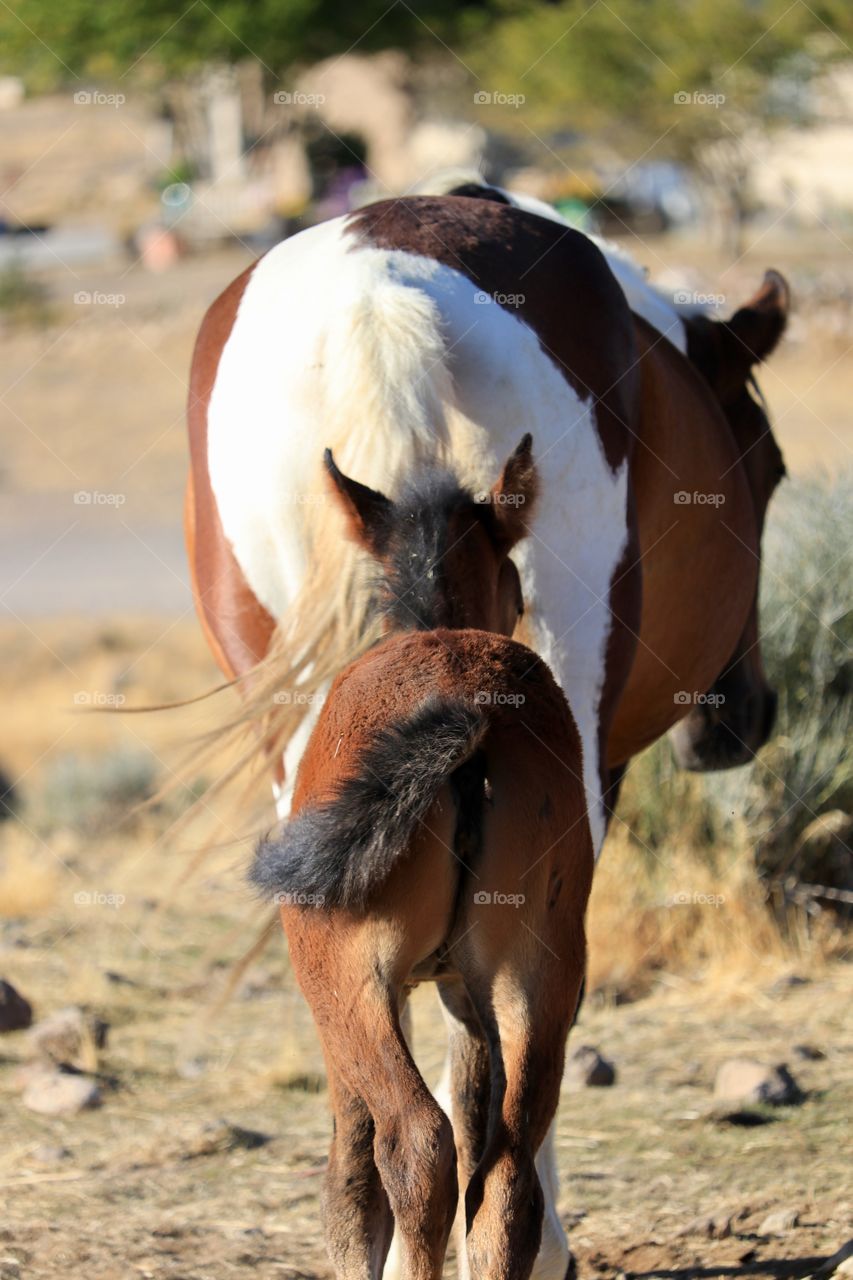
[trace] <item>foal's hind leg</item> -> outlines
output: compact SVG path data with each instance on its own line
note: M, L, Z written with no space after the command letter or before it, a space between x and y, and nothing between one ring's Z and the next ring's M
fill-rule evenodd
M393 1216L374 1159L373 1147L375 1134L373 1119L364 1101L349 1090L332 1063L328 1063L329 1092L334 1128L323 1192L323 1212L328 1250L339 1280L376 1280L381 1274L393 1231Z
M485 815L479 879L458 925L463 931L451 952L488 1037L491 1062L491 1102L485 1152L467 1187L468 1259L476 1280L530 1280L543 1238L544 1197L535 1162L557 1110L567 1036L578 1000L585 960L583 919L592 871L592 851L581 786L570 787L542 755L500 750L497 743L489 761L493 800Z
M488 1126L490 1091L490 1061L488 1041L475 1008L462 982L441 981L437 987L444 1008L449 1040L447 1065L437 1097L451 1114L457 1147L460 1193L464 1197L465 1191L485 1148ZM540 1248L531 1274L532 1280L565 1280L571 1261L567 1240L556 1211L555 1201L558 1193L553 1142L556 1121L553 1121L536 1155L535 1164L544 1197L544 1210ZM464 1199L456 1223L457 1263L460 1280L469 1280L471 1274L468 1264Z
M489 1046L477 1013L460 979L440 981L437 986L443 1009L448 1035L448 1055L442 1080L437 1093L438 1099L451 1115L456 1146L460 1194L463 1198L469 1181L482 1155L486 1140L489 1110L490 1076ZM463 1199L459 1207L455 1231L457 1246L457 1267L460 1280L469 1280L470 1274L467 1262L466 1229Z
M393 1213L395 1233L399 1236L400 1273L405 1280L439 1280L457 1203L456 1158L451 1124L431 1094L416 1067L400 1030L396 993L367 985L347 1011L348 1059L345 1068L350 1085L364 1099L374 1123L374 1159Z
M542 1244L545 1199L536 1167L536 1155L545 1140L557 1108L568 1019L549 1018L547 1010L528 1000L522 987L500 993L494 1001L494 1019L490 1017L491 992L483 1002L483 1015L491 1022L490 1036L493 1046L493 1103L486 1146L480 1163L469 1184L466 1196L466 1219L468 1227L468 1256L472 1274L483 1280L529 1280Z

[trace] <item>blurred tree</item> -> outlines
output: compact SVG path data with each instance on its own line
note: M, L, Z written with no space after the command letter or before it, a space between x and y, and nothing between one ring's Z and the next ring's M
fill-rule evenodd
M468 111L480 124L540 145L543 163L567 165L565 139L582 133L624 160L676 159L700 174L713 189L732 241L742 221L755 131L808 118L808 83L834 59L852 56L853 8L849 0L572 0L380 0L342 6L338 0L97 0L32 0L20 13L0 3L0 71L23 75L33 90L76 84L83 78L170 86L170 106L187 136L201 109L204 68L255 61L267 85L296 68L342 52L402 48L416 60L440 58L471 75ZM261 118L264 87L256 76L254 114Z
M808 83L832 61L853 55L853 9L848 0L816 0L812 5L789 0L563 0L555 5L540 4L506 16L492 28L488 42L475 42L465 55L491 102L484 123L538 138L551 162L566 163L561 153L560 133L591 134L625 159L677 159L705 179L716 194L731 247L735 247L745 210L746 179L753 159L754 130L808 121Z
M24 76L33 88L51 88L77 77L113 78L133 72L156 78L214 63L233 63L253 57L274 77L296 63L304 65L357 47L361 53L394 46L413 52L469 42L496 15L522 8L519 0L419 0L416 8L399 0L361 0L353 6L334 0L97 0L32 0L17 13L7 5L0 5L0 70Z

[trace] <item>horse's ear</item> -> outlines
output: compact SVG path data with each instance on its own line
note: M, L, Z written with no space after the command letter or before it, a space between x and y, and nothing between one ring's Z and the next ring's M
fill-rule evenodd
M771 269L766 272L762 285L750 301L736 312L725 326L736 345L734 355L739 356L749 367L766 359L777 345L786 327L790 305L790 291L786 281L780 273Z
M493 487L489 496L495 531L499 540L509 548L525 536L538 493L538 475L532 455L532 436L527 433L505 464L500 477Z
M385 495L344 475L335 463L331 450L327 448L324 453L324 465L330 480L332 489L345 516L349 536L373 555L381 554L387 542L393 505Z

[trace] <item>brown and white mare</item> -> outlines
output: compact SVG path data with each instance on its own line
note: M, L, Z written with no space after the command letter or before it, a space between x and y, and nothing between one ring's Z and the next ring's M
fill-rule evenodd
M394 1232L403 1280L439 1280L460 1190L465 1204L458 1244L460 1273L484 1280L528 1280L540 1249L545 1201L535 1161L558 1105L567 1036L585 974L584 916L594 861L583 782L581 740L565 698L541 658L509 638L523 609L518 575L509 556L534 508L536 476L527 435L484 501L476 502L449 473L418 473L396 502L342 475L328 456L329 475L354 537L381 565L378 607L386 637L336 677L300 762L290 820L258 848L251 878L280 907L294 971L315 1017L327 1065L335 1131L323 1190L326 1237L338 1280L380 1277ZM400 1023L411 987L434 980L444 1003L465 1027L453 1043L451 1125L413 1061Z
M693 768L723 767L749 759L769 734L774 699L762 672L756 612L761 527L769 498L784 469L764 409L751 390L753 366L771 352L784 327L788 302L784 281L772 271L754 298L725 323L672 311L667 338L638 312L648 294L658 325L662 299L638 281L631 310L608 262L588 237L544 218L494 201L446 196L384 202L294 236L242 274L212 306L201 328L193 361L189 414L192 467L186 507L187 539L197 605L211 647L226 675L243 676L266 654L277 626L290 637L291 683L332 676L365 639L366 613L357 588L359 552L339 553L337 515L328 505L317 458L328 442L342 464L389 493L415 460L444 460L476 488L511 448L519 427L530 426L539 444L543 485L534 537L518 556L528 607L526 638L548 661L573 704L589 756L586 779L597 848L605 826L600 800L616 768L686 715L675 745L682 762ZM295 765L306 734L301 733L288 761Z
M513 551L527 606L521 636L547 663L570 703L583 746L583 777L594 847L599 852L610 802L629 758L676 724L676 753L688 768L721 768L748 760L771 731L774 699L761 667L757 612L760 539L767 504L784 467L753 379L753 367L771 353L784 328L789 300L783 279L771 271L754 297L725 322L683 313L647 285L638 270L565 225L490 197L447 196L385 201L294 236L243 273L211 307L202 325L193 361L189 413L192 466L186 509L187 540L198 612L214 653L227 676L245 677L271 652L278 672L281 756L274 758L282 816L289 811L298 763L327 683L378 633L361 577L366 554L341 542L343 522L328 493L319 458L328 444L344 470L391 497L419 462L445 462L474 491L485 489L525 428L534 433L542 485L530 536ZM553 1204L555 1176L544 1147L541 1166L548 1204L536 1280L563 1280L568 1250ZM453 1040L466 1020L447 1014Z

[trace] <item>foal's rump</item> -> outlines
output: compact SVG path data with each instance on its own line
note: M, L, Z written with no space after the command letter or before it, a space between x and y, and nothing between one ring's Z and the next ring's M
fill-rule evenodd
M342 673L333 686L299 769L292 819L259 846L251 876L258 889L282 903L360 912L377 906L390 879L403 883L420 848L439 842L456 886L455 923L447 919L448 935L485 904L497 908L491 919L527 916L529 902L537 913L550 896L553 920L562 918L572 849L579 848L578 890L585 903L589 839L580 737L564 696L543 662L527 648L505 637L471 630L395 634ZM563 858L567 871L549 882L550 868Z
M280 835L259 845L251 876L256 887L278 899L337 908L364 908L374 893L385 884L397 862L409 852L418 827L430 828L428 817L444 783L476 752L489 726L480 708L458 699L430 697L405 719L396 719L374 734L353 771L343 777L329 801L304 808L286 825Z

